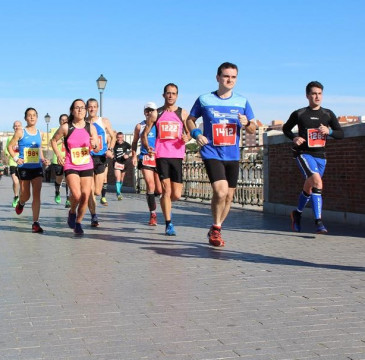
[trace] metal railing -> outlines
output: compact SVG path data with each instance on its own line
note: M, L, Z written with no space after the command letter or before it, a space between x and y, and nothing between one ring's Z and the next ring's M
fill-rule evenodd
M242 205L250 205L263 206L263 161L251 158L239 161L239 174L237 186L233 202ZM183 192L182 197L189 199L198 199L202 201L207 201L211 200L212 194L211 186L202 161L198 153L191 152L187 152L185 160L183 163ZM146 192L146 186L141 171L136 169L135 179L136 189L137 192Z

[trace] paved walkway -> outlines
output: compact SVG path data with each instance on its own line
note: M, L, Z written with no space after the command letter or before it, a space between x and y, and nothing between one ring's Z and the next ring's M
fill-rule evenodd
M296 234L289 232L288 218L239 209L232 209L223 231L226 247L217 250L207 245L206 234L211 220L209 206L190 202L178 202L174 208L173 217L178 235L172 239L164 235L164 226L148 227L145 197L141 195L126 194L124 200L118 202L113 194L108 194L109 207L99 207L101 227L94 229L89 227L89 214L85 220L85 237L76 239L66 224L66 209L53 203L53 185L45 182L42 195L41 223L45 230L43 235L31 233L31 212L29 203L18 217L10 205L12 195L9 178L2 177L0 188L0 359L52 360L129 359L201 360L206 359L282 360L287 359L365 360L365 248L364 229L327 223L331 235L313 235L314 225L310 222L303 222L307 233Z

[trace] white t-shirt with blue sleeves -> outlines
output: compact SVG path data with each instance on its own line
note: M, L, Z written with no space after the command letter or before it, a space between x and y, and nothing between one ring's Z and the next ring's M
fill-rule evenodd
M190 112L190 116L196 118L203 117L203 134L208 140L208 144L201 147L201 155L203 160L210 159L215 159L225 161L238 161L240 158L239 144L241 125L237 114L245 115L249 121L254 120L254 115L250 105L246 98L241 95L234 93L228 98L220 98L215 91L207 94L202 95L197 99Z

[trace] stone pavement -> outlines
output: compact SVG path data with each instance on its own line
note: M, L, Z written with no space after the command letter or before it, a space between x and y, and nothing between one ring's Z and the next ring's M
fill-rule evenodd
M146 225L148 219L145 196L126 193L123 200L118 202L114 194L108 193L109 207L98 205L101 226L95 230L89 227L90 215L85 216L85 236L77 239L66 225L67 210L53 202L53 184L45 183L42 192L41 223L45 230L43 235L31 234L31 208L27 203L22 215L17 216L10 204L12 199L10 178L4 176L0 182L0 359L91 360L101 359L192 360L215 359L276 360L290 359L351 360L365 359L365 248L364 229L328 223L329 235L313 235L314 225L305 219L303 226L307 232L297 234L289 232L288 218L233 208L222 231L227 245L219 250L207 245L206 235L211 219L209 205L181 201L174 205L173 217L178 236L166 238L160 209L157 214L161 225L151 228Z

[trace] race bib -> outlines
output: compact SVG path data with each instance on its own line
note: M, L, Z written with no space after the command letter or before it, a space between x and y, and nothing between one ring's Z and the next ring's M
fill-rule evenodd
M125 166L125 164L120 164L122 163L115 162L114 167L114 169L119 170L124 170Z
M160 139L175 139L179 138L180 123L173 121L161 121L159 124L159 135Z
M71 160L72 164L77 165L85 165L89 163L90 161L90 152L88 147L81 147L77 148L73 148L70 150L71 156Z
M307 129L307 137L308 147L311 148L320 147L324 147L326 143L326 137L328 137L324 134L321 134L319 130L317 129Z
M212 124L213 141L213 145L216 146L231 146L236 144L237 125L235 124L223 123L219 123L215 124Z
M41 162L38 160L40 159L39 154L39 148L24 148L24 163L37 163Z
M155 167L156 167L156 161L155 156L154 154L150 155L149 154L145 154L142 159L142 163L144 166Z

